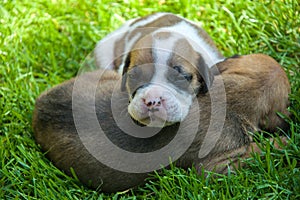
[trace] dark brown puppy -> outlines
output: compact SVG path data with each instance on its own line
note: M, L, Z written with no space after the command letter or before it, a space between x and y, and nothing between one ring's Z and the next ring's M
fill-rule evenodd
M82 75L76 79L72 79L63 83L44 93L37 99L33 119L33 127L36 139L52 162L60 169L71 175L70 168L73 168L81 182L93 188L100 187L102 191L109 192L119 191L143 184L151 170L142 170L152 163L141 162L132 167L137 171L122 170L122 159L133 160L129 155L112 155L112 149L101 148L106 142L97 139L99 135L99 129L95 128L93 121L95 116L107 138L116 146L129 152L140 153L154 152L168 145L178 136L179 140L172 148L173 152L168 155L160 155L176 160L176 151L190 142L189 146L176 161L175 165L183 168L187 168L193 165L199 168L203 167L208 170L215 170L221 173L225 173L230 160L236 162L238 158L248 156L252 146L257 152L249 132L261 129L273 131L278 127L283 128L287 125L275 112L280 112L287 115L288 97L290 87L287 77L279 64L268 56L257 54L226 59L217 65L222 75L216 75L213 85L209 92L198 96L198 101L195 105L199 105L199 110L191 110L184 122L163 128L151 137L134 137L123 132L119 126L113 112L115 105L119 111L118 118L128 118L127 108L128 102L127 94L120 91L120 77L117 73L110 71L97 71ZM189 129L196 120L198 128L194 138L189 131L179 134L179 126ZM223 98L222 93L224 88L226 92L225 104L216 105L213 99ZM223 119L214 116L222 116L224 110L220 106L226 107L224 122L220 127L215 122ZM160 161L160 158L150 155L149 161ZM101 160L108 157L112 161L112 165ZM128 122L128 126L136 127L134 123ZM219 135L209 131L220 130ZM119 167L114 165L118 161ZM115 97L117 102L112 101ZM143 127L150 130L150 127Z

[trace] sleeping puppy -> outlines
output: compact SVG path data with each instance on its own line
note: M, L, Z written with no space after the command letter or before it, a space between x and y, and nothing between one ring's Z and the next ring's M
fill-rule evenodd
M122 90L127 90L130 102L128 106L128 111L132 118L141 124L154 127L162 127L183 121L187 115L194 99L199 94L205 94L213 81L213 77L210 68L224 59L212 40L206 32L196 24L188 20L169 13L157 13L148 16L127 21L123 26L100 41L97 45L95 51L95 58L97 66L108 69L114 69L123 75L122 86Z
M159 170L161 166L168 167L169 161L174 161L174 165L186 169L194 166L201 172L202 168L220 173L226 173L229 166L237 164L240 157L248 158L253 149L256 153L261 151L253 141L250 133L261 129L274 131L278 128L285 128L287 123L277 115L278 111L288 116L287 108L289 103L288 98L290 87L286 74L278 63L268 56L258 54L229 58L217 64L220 75L216 75L210 91L195 98L193 103L199 104L199 110L191 110L184 121L179 123L186 131L180 131L178 123L161 128L155 135L145 138L131 136L116 124L116 118L122 118L128 114L127 110L128 94L120 90L121 76L112 70L100 70L84 74L76 78L65 82L40 95L36 102L33 118L33 128L36 140L47 154L48 158L60 169L72 176L72 168L81 182L93 188L99 188L105 192L113 192L125 190L144 183L146 178L155 170ZM224 86L226 93L226 104L222 105L226 110L223 126L217 126L218 117L221 109L213 109L212 96L217 96ZM144 132L153 129L153 127L140 127L132 123L125 123L135 129L142 128ZM117 100L118 114L114 116L112 100L115 95ZM184 150L177 158L176 155L180 150ZM105 134L100 135L100 126ZM197 125L194 129L190 128L193 124ZM108 148L109 144L113 144L113 148ZM182 148L188 143L187 149ZM153 170L151 166L158 167ZM203 150L208 152L201 154ZM195 135L190 134L195 131Z

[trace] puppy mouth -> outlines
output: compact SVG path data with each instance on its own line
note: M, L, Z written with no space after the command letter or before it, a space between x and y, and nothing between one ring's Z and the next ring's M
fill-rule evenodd
M131 118L135 124L141 127L157 127L161 128L167 126L173 125L176 122L170 122L160 118L156 116L149 116L145 118L141 119L136 119L132 116L130 115Z
M138 120L137 120L130 115L131 118L135 124L141 127L144 127L148 125L141 122Z

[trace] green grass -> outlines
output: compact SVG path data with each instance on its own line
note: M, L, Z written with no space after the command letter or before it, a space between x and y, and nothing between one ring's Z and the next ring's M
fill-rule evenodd
M77 0L2 0L0 4L0 167L0 199L100 199L104 198L119 199L192 199L300 199L300 66L300 6L297 0L279 1L247 1L239 0L217 1L205 0L200 3L195 0L187 1L131 1L121 2ZM34 141L31 125L31 119L36 97L43 91L76 75L82 61L95 47L96 42L130 18L145 15L157 11L165 11L177 13L192 20L200 22L215 41L222 52L227 56L235 54L265 53L273 57L283 66L287 73L292 86L291 103L290 110L293 116L289 122L291 126L288 134L291 139L288 145L281 150L276 150L269 141L258 135L258 141L262 143L263 157L256 155L246 160L248 167L237 171L237 175L217 175L209 174L207 178L197 175L194 169L187 171L179 169L165 170L162 175L149 178L147 184L136 189L114 194L103 194L84 187L74 178L68 177L49 162Z

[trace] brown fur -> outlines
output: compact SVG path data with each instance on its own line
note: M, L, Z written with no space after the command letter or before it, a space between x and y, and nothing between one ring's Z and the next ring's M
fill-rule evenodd
M215 80L212 87L216 88L215 93L211 91L198 97L200 112L199 128L196 136L189 148L175 163L178 167L187 168L195 165L199 170L203 167L208 170L215 170L220 173L225 173L231 159L235 165L240 157L248 157L252 149L259 153L259 149L252 141L249 132L261 129L275 130L277 126L281 128L286 125L283 120L277 116L276 112L278 111L288 115L286 109L288 105L288 96L290 88L286 75L277 62L267 56L257 54L228 59L217 65L222 75L216 75ZM100 187L103 192L114 192L124 190L144 183L145 178L148 177L148 173L126 173L108 167L97 160L86 150L78 136L73 117L72 104L73 87L75 79L71 79L42 94L36 101L33 119L33 128L36 140L41 146L51 161L60 169L71 175L70 167L73 168L81 182L93 188ZM178 124L163 128L157 135L147 139L139 139L131 137L121 131L114 122L111 112L111 94L120 77L115 72L107 71L102 75L102 80L98 80L103 71L97 71L81 75L83 83L78 86L81 93L74 97L82 99L82 112L87 111L91 105L85 94L90 91L94 84L98 84L96 92L96 111L99 122L105 131L108 138L121 148L134 152L149 152L167 145L176 133ZM211 106L210 95L218 95L218 89L223 80L226 92L226 118L221 137L216 139L217 143L209 154L203 158L199 158L198 154L203 142L210 122L211 112ZM86 133L93 143L93 130L89 129L89 118L82 118L87 125ZM187 122L193 121L198 113L190 113L187 117ZM188 132L178 144L178 149L189 136ZM120 97L120 106L126 108L127 104ZM98 152L105 157L107 152Z
M235 91L239 90L239 95L246 101L239 101L239 99L233 100L232 108L236 110L244 116L246 116L255 122L259 124L259 128L270 131L275 131L279 123L281 128L287 125L275 112L279 112L285 115L289 115L286 108L289 104L288 95L291 91L289 82L285 73L279 64L271 57L261 54L255 54L250 56L245 56L238 58L229 59L225 62L219 64L218 67L226 83L230 86L230 90L225 91L228 97L235 97Z

